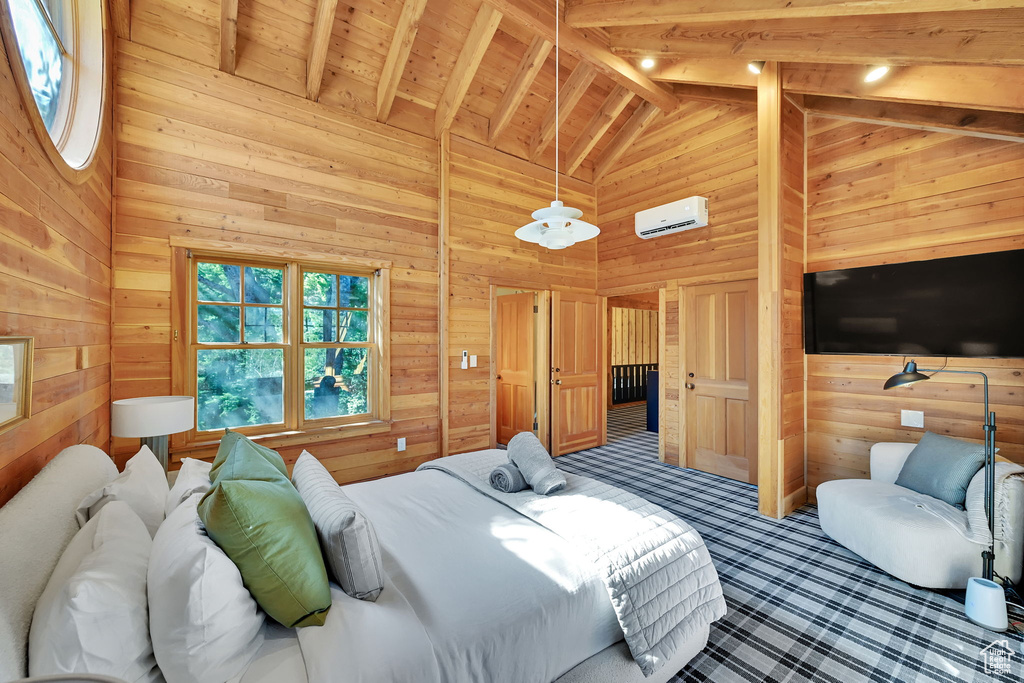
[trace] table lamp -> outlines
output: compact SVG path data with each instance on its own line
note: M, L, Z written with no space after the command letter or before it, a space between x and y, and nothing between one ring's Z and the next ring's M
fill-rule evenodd
M169 455L168 440L169 435L190 430L195 426L195 399L190 396L155 396L115 400L112 405L111 418L111 432L114 437L140 438L142 445L148 446L167 471Z

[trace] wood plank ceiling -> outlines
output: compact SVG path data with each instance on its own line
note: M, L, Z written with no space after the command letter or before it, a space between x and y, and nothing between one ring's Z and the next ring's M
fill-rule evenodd
M970 131L986 135L1024 137L1024 0L803 0L743 0L714 4L701 0L569 0L562 10L560 67L561 111L554 111L554 8L538 0L133 0L113 0L116 35L327 105L433 138L445 131L551 168L555 164L554 126L560 125L560 162L571 175L591 182L608 173L660 113L673 110L679 101L714 100L752 106L756 78L745 69L749 59L783 60L784 85L791 98L806 109L828 115ZM893 66L892 74L874 85L862 82L867 65ZM658 62L649 73L637 68L642 56Z

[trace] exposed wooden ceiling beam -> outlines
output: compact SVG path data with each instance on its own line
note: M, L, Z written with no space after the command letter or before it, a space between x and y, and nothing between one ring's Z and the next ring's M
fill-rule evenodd
M783 70L783 85L786 91L794 93L933 105L997 111L1024 112L1024 69L1001 67L904 66L895 68L882 79L874 83L864 83L865 66L786 64Z
M381 122L386 121L390 113L410 52L418 31L420 21L428 0L405 0L385 61L381 77L378 83L376 99L376 119Z
M582 27L672 24L722 23L732 21L760 21L778 19L875 15L921 12L935 12L1016 8L1024 8L1024 0L885 0L806 0L800 3L789 0L731 0L727 2L709 2L705 0L568 0L564 20L571 26Z
M599 156L595 165L594 176L595 182L608 173L615 164L654 119L659 112L656 106L649 102L644 102L637 108Z
M130 0L110 0L109 5L110 9L111 23L117 37L123 39L130 40Z
M1024 33L1024 11L1015 10L972 11L754 21L693 26L679 25L672 27L620 27L608 29L611 49L619 55L668 55L687 58L718 59L736 58L791 62L863 64L957 64L1024 65L1024 52L1021 48L1021 37Z
M491 5L483 3L478 11L462 49L456 61L453 71L446 84L435 113L435 133L438 137L441 132L449 128L455 117L469 88L484 55L502 19L502 14L494 9Z
M238 0L221 0L220 10L219 47L219 66L221 70L231 74L235 73L236 58Z
M492 145L501 134L511 121L513 116L530 90L533 82L543 66L554 44L540 36L535 36L521 60L508 86L503 93L496 109L489 122L488 142Z
M671 111L678 105L673 96L667 89L653 81L637 69L632 63L610 51L607 44L589 33L577 30L561 22L559 30L560 48L581 60L591 63L598 71L664 111ZM555 18L552 8L538 5L535 0L484 0L508 18L550 41L555 41Z
M748 105L757 105L757 91L744 88L737 88L688 84L674 84L673 89L678 99L683 102L688 101L694 101Z
M555 136L556 128L565 120L582 97L596 76L596 71L592 65L581 60L559 91L559 104L557 113L554 100L550 104L542 121L540 129L535 133L530 143L530 157L532 161L536 162Z
M757 76L747 68L748 60L736 59L687 59L658 66L651 73L651 78L656 81L718 86L733 88L748 88L754 90L757 86Z
M811 95L805 95L802 102L804 111L835 118L860 121L881 122L897 126L954 131L959 133L1001 139L1024 139L1024 114L986 111L915 104L886 102Z
M319 98L330 39L335 20L336 11L338 0L318 0L312 31L306 66L306 97L316 102Z
M633 94L621 85L614 88L600 108L592 117L583 131L570 148L565 161L567 175L572 175L582 163L633 98Z

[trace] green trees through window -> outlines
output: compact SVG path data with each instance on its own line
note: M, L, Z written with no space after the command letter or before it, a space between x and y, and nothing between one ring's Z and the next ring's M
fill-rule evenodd
M372 276L306 270L297 264L275 266L198 260L193 267L193 342L198 431L288 424L289 399L293 399L295 427L309 421L325 421L370 415L376 347L371 324L374 314Z

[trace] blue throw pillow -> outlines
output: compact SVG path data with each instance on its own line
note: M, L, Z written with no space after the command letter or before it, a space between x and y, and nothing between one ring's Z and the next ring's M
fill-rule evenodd
M909 455L895 483L914 491L934 497L962 509L965 501L967 489L972 479L985 464L985 450L983 445L926 432L918 444Z

